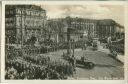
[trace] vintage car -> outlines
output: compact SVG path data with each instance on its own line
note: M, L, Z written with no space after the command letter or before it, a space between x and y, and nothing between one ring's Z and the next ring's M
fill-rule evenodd
M82 65L84 68L89 69L93 69L95 65L94 63L84 59L85 60L81 59L76 59L76 67L78 65ZM70 61L70 56L65 53L61 56L65 59L65 60Z
M97 41L93 41L92 45L93 49L93 50L97 50L98 46L97 45Z
M81 59L77 59L76 62L76 64L83 65L85 67L83 68L89 69L93 69L95 65L93 62L87 61L89 60L84 61Z

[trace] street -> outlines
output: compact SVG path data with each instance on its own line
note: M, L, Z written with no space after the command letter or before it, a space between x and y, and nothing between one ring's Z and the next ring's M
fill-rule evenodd
M91 48L87 48L86 50L79 49L75 49L75 55L76 59L80 59L80 57L84 55L86 57L87 61L93 62L95 65L96 66L92 69L86 69L83 67L78 67L77 65L76 70L76 75L75 73L73 77L69 77L69 79L73 79L71 78L76 79L107 79L105 80L109 79L107 80L112 79L123 79L124 75L122 74L124 73L123 64L112 58L107 55L106 53L98 51L92 51ZM59 51L47 53L47 55L50 55L51 59L54 60L59 60L64 61L64 59L62 59L61 55L64 54L62 53L67 51L65 50L59 50Z

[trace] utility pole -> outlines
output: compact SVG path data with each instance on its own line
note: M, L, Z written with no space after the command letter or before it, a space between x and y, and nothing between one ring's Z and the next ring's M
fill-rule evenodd
M71 50L70 47L71 49L70 40L70 28L69 28L71 24L71 20L70 17L66 17L67 29L67 54L70 55L71 54Z
M70 55L71 55L71 48L73 51L72 55L73 54L74 56L74 44L73 46L74 42L75 41L71 41L71 34L72 30L74 30L71 26L71 18L69 17L66 18L67 22L67 54Z
M67 54L71 54L71 48L70 35L70 28L68 26L67 31Z
M24 29L22 28L25 27L25 17L24 18L24 24L23 21L23 9L25 9L24 7L21 11L21 52L23 57L23 44L24 40L23 35L23 31ZM24 25L24 26L23 26L23 25Z
M22 23L23 25L22 18L22 9L21 12L21 17L20 15L21 19L21 53L23 57L23 49L22 51L23 43L23 28Z

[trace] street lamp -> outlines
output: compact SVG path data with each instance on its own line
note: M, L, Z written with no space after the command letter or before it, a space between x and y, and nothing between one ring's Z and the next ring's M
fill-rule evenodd
M67 54L70 55L71 55L71 45L72 47L71 40L71 36L70 36L72 31L74 30L71 26L71 18L70 17L66 17L67 27ZM73 49L73 53L74 55L74 51ZM73 48L74 50L74 47Z

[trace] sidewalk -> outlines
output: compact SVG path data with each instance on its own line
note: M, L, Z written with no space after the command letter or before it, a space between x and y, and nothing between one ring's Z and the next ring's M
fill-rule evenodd
M117 58L120 62L124 63L124 55L119 55L118 53Z
M103 46L102 45L98 45L98 51L103 52L107 54L111 54L109 49L103 48ZM123 63L124 63L124 56L119 54L118 54L116 58L115 59Z
M104 49L102 45L98 45L98 51L105 52L103 53L110 54L110 50L105 48Z

